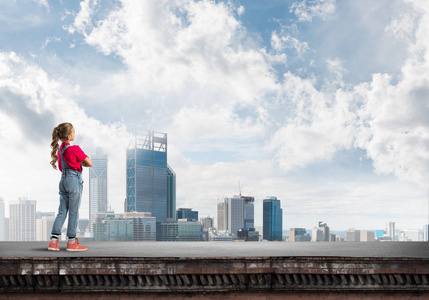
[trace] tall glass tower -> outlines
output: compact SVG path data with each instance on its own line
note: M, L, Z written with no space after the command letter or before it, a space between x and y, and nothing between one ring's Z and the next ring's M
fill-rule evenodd
M89 211L90 231L93 232L93 227L96 222L97 214L107 212L108 207L107 186L107 167L108 163L107 154L103 154L103 150L100 148L96 148L96 154L91 156L91 159L93 163L93 167L89 169Z
M263 200L263 239L270 241L282 241L282 212L280 200L275 197L270 197Z
M245 196L241 196L240 194L240 197L244 199L244 228L251 229L249 228L254 228L254 197Z
M125 206L126 212L150 212L152 216L156 217L156 222L165 222L170 215L174 220L175 210L175 172L167 165L167 134L150 131L147 131L142 134L137 135L127 151L127 196Z

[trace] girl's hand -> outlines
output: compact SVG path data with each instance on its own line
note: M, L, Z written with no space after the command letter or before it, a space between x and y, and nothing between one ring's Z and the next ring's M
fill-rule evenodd
M82 166L87 167L92 167L93 165L93 164L89 157L87 156L85 160L82 162Z

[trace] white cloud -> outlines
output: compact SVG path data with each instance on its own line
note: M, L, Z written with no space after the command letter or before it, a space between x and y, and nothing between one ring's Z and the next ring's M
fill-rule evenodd
M80 2L80 10L78 14L76 16L73 24L65 28L69 31L67 32L73 33L78 32L82 34L86 35L86 33L92 26L91 18L95 12L95 8L97 4L97 0L85 0ZM66 15L72 14L70 12L66 10Z
M49 164L50 160L50 140L53 128L60 123L70 121L76 129L76 141L89 156L94 151L96 146L104 147L109 155L111 170L109 174L109 181L113 183L122 183L125 175L124 167L125 161L125 150L131 137L120 123L112 124L104 124L88 116L72 99L64 97L61 92L63 86L61 82L52 80L42 69L26 61L14 53L0 52L0 112L1 116L0 129L0 139L1 143L8 146L2 148L2 157L10 161L16 162L13 168L0 168L0 183L2 195L8 201L17 199L17 196L28 196L38 201L38 210L49 211L55 211L58 204L58 190L59 172L52 169ZM109 186L113 197L110 201L118 204L118 200L124 198L125 190L121 188L123 184L113 184ZM87 192L83 194L82 217L86 216L88 212Z
M314 18L319 17L324 20L325 20L333 16L336 10L336 5L335 0L304 0L302 1L297 1L292 4L290 11L294 13L300 22L311 22Z
M239 6L237 9L237 14L240 16L244 14L245 10L244 6Z
M42 48L46 48L47 47L49 43L54 42L61 42L61 38L55 37L47 37L45 40L44 45L43 43Z
M286 101L290 102L290 115L286 119L286 124L281 127L274 135L271 141L270 148L275 151L275 156L282 168L287 171L303 167L309 164L322 161L329 160L338 150L349 149L353 146L354 132L352 125L355 117L351 111L351 97L346 93L339 91L335 94L325 93L317 90L311 80L306 80L288 73L286 73L284 81L282 98Z
M307 42L302 42L296 38L291 36L290 34L286 32L282 29L283 30L279 33L273 30L271 37L271 47L276 51L283 51L286 49L294 49L301 57L306 52L310 50L310 48Z
M397 38L401 39L405 38L409 38L410 36L413 32L415 28L416 22L416 16L411 13L407 13L402 15L398 18L393 20L392 21L385 29L386 32L390 33Z
M336 59L328 62L329 67L339 82L337 91L328 88L326 92L316 89L316 82L302 79L287 72L283 86L282 103L291 103L290 109L291 113L286 118L285 124L277 131L272 140L271 145L281 166L286 170L298 168L319 161L328 160L339 150L357 147L366 150L368 157L372 159L375 171L379 173L393 174L400 179L417 183L423 187L427 186L429 178L429 89L429 26L429 3L418 1L414 1L415 8L422 15L419 20L414 43L409 45L409 56L403 68L401 77L397 84L392 84L390 76L386 74L374 74L371 82L351 87L342 84L342 74L347 71L342 66L340 60Z
M47 0L32 0L35 2L40 5L44 6L49 12L49 4Z
M93 26L89 11L90 4L88 0L81 3L82 9L78 14L86 17L76 18L75 23L71 28L79 28L78 32L84 33L86 42L107 55L113 54L121 58L128 69L123 75L124 80L133 91L145 95L155 92L159 94L161 90L165 101L172 101L170 94L186 94L190 90L208 90L217 91L221 96L216 100L229 103L242 101L250 103L264 94L266 90L276 88L275 79L271 71L271 65L267 63L268 55L264 49L259 49L248 43L244 28L234 15L234 7L224 3L217 3L210 1L141 1L121 1L121 6ZM198 100L206 106L212 105L203 99Z

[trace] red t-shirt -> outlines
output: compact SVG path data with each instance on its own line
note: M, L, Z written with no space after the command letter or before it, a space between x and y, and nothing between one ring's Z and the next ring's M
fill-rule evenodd
M88 156L83 152L79 146L75 145L74 145L67 148L64 153L64 158L67 164L69 165L70 169L80 172L82 172L81 162L85 160ZM62 171L61 160L61 154L59 150L57 154L58 158L58 166L60 170L61 171ZM65 146L70 145L69 143L62 143L60 147L61 151Z

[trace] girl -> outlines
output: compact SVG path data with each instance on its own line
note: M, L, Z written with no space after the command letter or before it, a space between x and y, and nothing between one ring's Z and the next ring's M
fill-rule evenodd
M48 250L53 251L59 251L59 237L68 212L68 218L67 235L68 239L66 251L86 251L87 247L80 245L79 241L76 237L76 233L79 213L78 212L80 206L83 187L82 172L82 166L88 167L92 167L92 162L88 156L77 145L71 146L70 142L75 140L75 131L72 123L63 123L55 127L52 134L51 153L52 160L50 163L54 169L57 169L56 164L58 160L58 166L62 174L59 185L60 203L58 212L53 226ZM63 141L60 147L57 145L59 140Z

